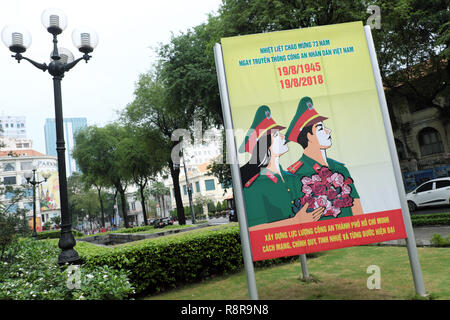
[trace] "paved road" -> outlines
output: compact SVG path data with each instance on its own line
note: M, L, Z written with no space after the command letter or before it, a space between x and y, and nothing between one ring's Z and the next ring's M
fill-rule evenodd
M411 212L411 215L430 214L448 212L450 212L450 206L448 205L441 205L443 206L426 207L419 209L415 211Z

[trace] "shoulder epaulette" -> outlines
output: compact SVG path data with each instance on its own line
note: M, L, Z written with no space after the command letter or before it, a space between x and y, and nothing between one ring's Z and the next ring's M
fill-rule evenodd
M287 168L287 171L293 174L303 165L303 162L299 161L297 161Z
M321 168L321 167L317 162L313 167L314 170L318 173Z
M252 177L252 178L245 183L245 187L247 187L248 188L256 179L259 175L259 173L257 173L257 174Z
M274 174L269 171L268 170L265 174L272 182L277 183L277 179L278 180L275 176Z

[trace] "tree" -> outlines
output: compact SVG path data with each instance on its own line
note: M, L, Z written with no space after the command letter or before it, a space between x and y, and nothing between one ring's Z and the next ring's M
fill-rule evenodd
M150 194L153 195L155 199L159 202L161 210L165 213L165 202L164 198L165 196L170 194L170 189L167 187L161 182L154 182L151 187Z
M0 196L5 196L8 200L0 203L0 251L1 249L0 257L0 261L2 261L4 253L8 245L13 242L17 235L29 235L30 230L26 216L26 210L18 208L17 204L24 198L27 196L27 189L23 187L17 187L7 186L0 189Z
M147 225L148 221L145 202L146 197L144 192L150 179L155 180L155 176L161 171L162 171L166 163L163 152L164 152L164 148L159 143L158 139L159 133L155 130L144 130L143 128L134 126L127 126L126 128L127 136L119 143L119 153L123 155L123 159L131 170L131 176L133 181L139 188L139 197L142 207L145 225Z
M91 177L95 177L97 181L101 181L106 186L111 186L115 188L119 194L121 199L122 212L124 220L125 227L129 228L128 217L126 207L126 198L125 193L128 183L131 179L131 171L119 144L127 137L126 129L118 124L113 123L101 128L94 126L90 126L79 131L75 138L76 145L73 151L73 156L83 173Z
M172 152L178 144L178 141L172 141L172 134L178 129L187 130L193 122L193 113L187 108L176 108L176 106L170 106L165 85L163 80L160 76L161 71L159 65L156 65L153 71L140 75L136 88L134 101L127 106L122 116L124 122L130 123L143 129L154 132L153 138L155 143L159 144L161 154L164 158L169 168L174 186L178 220L181 225L185 224L186 220L181 196L179 178L180 169L179 160L179 154L177 155L178 159L172 159Z
M91 229L93 229L92 223L98 221L100 210L99 202L96 193L93 189L89 189L89 190L83 193L78 194L74 196L75 207L77 211L81 212L85 216L87 217L91 225Z

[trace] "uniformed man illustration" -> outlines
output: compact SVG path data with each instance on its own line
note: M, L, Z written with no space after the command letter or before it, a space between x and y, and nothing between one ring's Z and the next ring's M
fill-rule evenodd
M279 157L288 151L285 137L279 131L286 128L279 125L273 120L269 107L261 106L257 110L252 124L239 151L251 153L250 161L241 167L241 175L244 188L244 196L246 208L248 225L250 231L301 223L317 221L324 209L318 208L310 213L306 212L308 205L301 207L299 203L299 194L301 190L301 184L296 176L282 169L279 163Z
M326 150L332 147L331 130L324 125L323 120L329 119L318 114L313 105L313 100L309 97L303 97L300 101L295 115L291 122L286 134L288 141L299 143L303 147L304 152L300 159L288 167L287 171L297 176L301 184L301 204L308 203L310 209L320 207L325 208L320 220L324 220L341 217L363 214L360 198L355 186L353 179L344 164L327 157Z

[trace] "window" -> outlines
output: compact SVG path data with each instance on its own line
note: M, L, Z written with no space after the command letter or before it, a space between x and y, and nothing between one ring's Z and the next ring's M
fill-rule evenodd
M26 210L28 211L33 209L33 202L25 202L23 205L25 210Z
M421 154L423 156L434 154L443 153L443 147L440 134L436 129L430 128L429 127L420 131L418 137Z
M433 182L428 182L430 183L427 183L418 188L417 190L418 194L420 192L428 191L432 189L432 186Z
M16 176L11 176L13 177L4 177L4 184L7 185L15 185L16 183Z
M400 160L404 160L406 159L406 155L403 143L400 140L396 139L395 138L395 143L397 152L399 159Z
M215 189L215 184L213 179L209 179L211 180L205 180L205 187L206 191L216 190Z
M196 183L195 181L196 191L196 192L200 192L200 184L198 180Z
M8 208L4 211L7 213L17 213L18 208L18 204L13 204L9 206L6 207Z
M11 163L7 163L4 168L4 171L15 171L15 165Z
M22 170L32 170L32 162L22 162L20 163L21 169Z
M450 187L450 180L443 180L439 181L436 181L436 189L448 187Z

